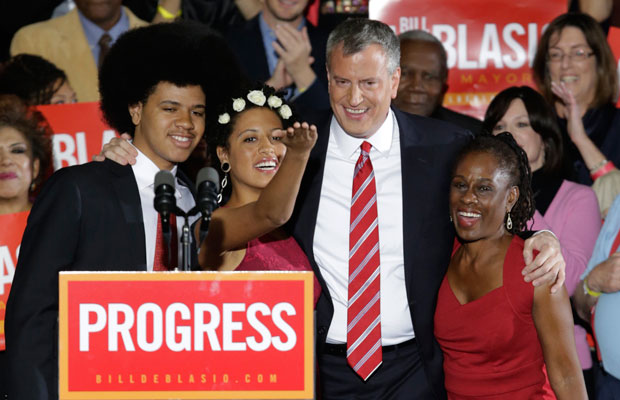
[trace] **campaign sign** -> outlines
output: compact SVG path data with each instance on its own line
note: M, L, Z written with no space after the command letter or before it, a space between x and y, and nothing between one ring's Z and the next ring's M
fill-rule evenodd
M5 320L6 305L14 275L22 236L26 226L29 211L26 211L17 213L0 215L0 247L0 351L5 349L4 319Z
M454 110L482 118L490 101L496 93L510 86L535 86L530 69L534 58L539 38L544 28L552 19L566 11L566 0L549 0L542 2L538 0L498 0L491 2L487 0L437 0L425 2L414 0L371 0L369 6L369 17L385 22L398 34L409 30L420 29L430 32L442 42L447 53L447 63L450 70L448 81L449 89L444 99L444 105Z
M612 26L609 30L608 35L608 42L614 55L616 62L618 75L620 76L620 29L619 27ZM616 107L620 107L620 99L619 97Z
M117 135L115 130L111 128L103 121L98 102L52 105L41 105L36 107L45 117L53 129L52 143L54 171L63 167L81 164L91 161L92 157L100 152L104 144Z
M167 272L89 273L61 272L59 279L59 386L61 399L283 399L307 399L313 397L313 277L311 272Z

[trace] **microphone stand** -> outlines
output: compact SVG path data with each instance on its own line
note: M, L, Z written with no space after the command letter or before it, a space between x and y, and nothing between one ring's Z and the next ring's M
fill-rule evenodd
M180 209L179 207L175 206L175 216L182 216L184 219L184 224L182 228L181 238L180 242L182 251L182 262L179 269L182 271L191 271L191 232L189 224L189 217L193 216L201 212L198 207L194 207L187 213ZM208 231L208 223L210 220L210 214L205 228L204 220L200 230L200 237L197 246L199 247L204 239Z

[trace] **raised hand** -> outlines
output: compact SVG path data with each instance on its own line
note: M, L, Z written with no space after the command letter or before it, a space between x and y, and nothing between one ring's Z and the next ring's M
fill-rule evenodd
M310 125L306 122L298 123L300 122L295 122L292 127L287 128L281 141L287 146L287 155L292 154L290 153L307 155L313 147L316 142L318 136L316 126L314 125Z
M299 89L306 88L312 84L316 77L311 67L313 60L311 53L312 47L305 26L300 32L286 24L281 24L275 27L275 34L278 40L273 43L274 49L283 63L286 70L296 85Z
M571 90L563 82L557 83L552 81L552 92L564 103L567 122L568 122L567 127L568 133L572 141L577 144L587 138L587 135L584 128L582 120L582 113L583 111L577 102Z

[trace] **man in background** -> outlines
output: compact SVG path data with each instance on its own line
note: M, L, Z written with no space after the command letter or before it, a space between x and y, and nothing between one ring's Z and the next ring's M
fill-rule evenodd
M478 119L450 110L442 106L444 96L448 88L447 80L448 76L447 55L440 41L428 32L421 30L406 31L399 36L401 53L401 77L396 99L392 103L401 110L409 113L433 118L450 122L475 134L480 131L482 124Z

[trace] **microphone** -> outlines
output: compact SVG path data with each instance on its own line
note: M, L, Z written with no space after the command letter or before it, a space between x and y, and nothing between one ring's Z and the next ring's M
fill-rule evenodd
M205 167L200 170L197 175L196 187L197 195L197 206L202 216L202 220L200 230L200 242L201 244L208 231L208 228L212 212L217 208L218 204L217 199L219 191L219 175L215 169L211 167Z
M161 170L155 175L154 184L155 189L154 208L160 214L162 226L162 232L164 233L164 237L170 234L170 227L169 222L170 214L175 211L176 206L175 191L175 179L171 172L165 170Z

